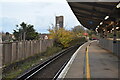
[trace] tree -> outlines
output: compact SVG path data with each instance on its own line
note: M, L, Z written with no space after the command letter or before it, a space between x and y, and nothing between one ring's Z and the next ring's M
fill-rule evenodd
M22 22L20 25L21 27L20 32L23 33L23 40L26 40L26 36L27 28L28 27L26 23Z
M88 35L90 39L95 38L93 37L97 38L97 33L95 31L91 30L87 30L87 33L90 35Z
M54 39L55 43L56 46L67 47L71 46L70 45L71 40L72 41L74 36L73 32L66 30L63 28L61 28L57 30L56 29L54 26L52 29L49 29L50 34L50 38L53 39Z
M22 22L20 25L20 28L19 25L17 25L15 26L19 29L14 30L14 32L13 33L17 41L18 40L29 40L38 39L39 37L38 32L36 32L33 25L29 24L29 25L26 23Z
M85 31L83 27L78 25L79 26L74 26L76 27L72 28L72 33L73 31L75 35L78 36L82 36Z

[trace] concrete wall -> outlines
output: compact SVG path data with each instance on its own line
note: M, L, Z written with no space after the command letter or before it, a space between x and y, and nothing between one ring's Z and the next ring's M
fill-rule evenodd
M47 48L53 46L53 40L37 40L35 41L26 41L16 42L8 43L4 43L0 44L2 45L2 54L3 60L2 58L3 65L9 64L14 62L19 61L34 55L35 54L36 54L46 51Z
M103 48L108 50L115 54L115 55L120 56L120 41L116 41L116 43L113 43L113 40L112 40L101 38L99 41L100 44Z

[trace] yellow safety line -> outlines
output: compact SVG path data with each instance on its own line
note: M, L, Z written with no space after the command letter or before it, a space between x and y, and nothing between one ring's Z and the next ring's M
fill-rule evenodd
M90 73L90 69L89 58L88 51L88 47L87 45L86 52L86 76L87 80L90 80L90 76L91 78Z

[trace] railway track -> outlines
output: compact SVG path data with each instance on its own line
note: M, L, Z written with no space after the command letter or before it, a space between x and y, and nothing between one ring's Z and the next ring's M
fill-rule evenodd
M70 59L74 52L78 49L79 45L75 45L77 46L73 46L62 51L50 58L44 62L38 65L32 69L22 75L17 78L17 80L22 80L37 79L49 79L56 80L59 75L67 63Z

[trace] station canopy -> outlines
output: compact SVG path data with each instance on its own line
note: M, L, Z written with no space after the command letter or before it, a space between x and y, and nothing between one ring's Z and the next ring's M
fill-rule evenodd
M108 16L109 16L109 18L108 22L113 21L111 20L116 20L116 18L119 18L120 13L118 16L118 13L120 10L118 11L119 10L115 7L120 3L118 2L68 2L68 3L72 10L75 15L80 23L85 27L89 29L95 30L96 29L98 25L100 25L101 22L105 21L105 17Z

